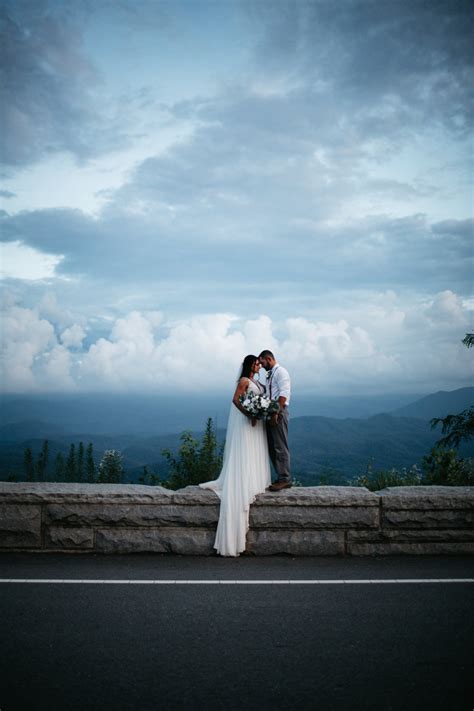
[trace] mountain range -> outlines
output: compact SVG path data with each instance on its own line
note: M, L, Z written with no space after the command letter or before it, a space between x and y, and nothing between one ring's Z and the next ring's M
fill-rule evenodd
M459 412L474 403L474 388L463 388L455 391L440 391L399 407L388 413L375 414L369 417L355 417L337 418L318 415L292 416L290 426L290 440L293 473L305 484L316 483L322 480L333 484L346 482L365 472L369 463L375 468L408 467L419 463L440 436L440 429L432 430L429 423L431 418ZM166 476L167 466L161 451L166 448L176 449L179 445L179 433L167 432L152 435L136 432L125 434L105 434L90 428L70 431L71 421L63 416L63 425L58 420L58 412L50 422L34 418L12 420L0 427L0 479L5 479L14 472L22 478L24 449L29 446L36 456L45 438L49 439L51 462L60 451L65 457L71 443L93 443L96 459L100 458L106 449L117 449L123 454L127 480L136 481L145 464L151 470ZM474 456L474 445L468 443L459 450L463 456ZM43 404L39 399L31 414L35 415L42 411ZM222 442L226 431L220 427L217 435ZM205 422L201 420L201 428L194 430L198 436ZM50 418L54 411L49 410Z

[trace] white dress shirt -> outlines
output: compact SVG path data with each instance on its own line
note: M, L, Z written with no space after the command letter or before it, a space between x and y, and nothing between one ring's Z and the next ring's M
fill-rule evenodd
M279 401L278 400L280 396L287 398L286 399L285 407L289 405L291 394L291 383L288 371L277 363L269 372L269 376L266 384L267 394L273 400Z

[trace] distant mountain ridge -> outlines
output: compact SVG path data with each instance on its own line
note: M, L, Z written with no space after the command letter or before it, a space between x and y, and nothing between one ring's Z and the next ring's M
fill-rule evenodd
M445 417L449 414L456 414L469 407L474 405L474 387L466 387L452 391L439 391L424 397L412 403L397 409L390 412L390 414L401 417L412 417L427 420L437 417Z
M418 418L407 418L386 414L379 414L366 419L352 418L341 420L317 417L307 417L297 418L291 422L290 439L293 471L306 483L318 480L322 474L328 477L328 483L344 483L364 473L370 464L374 469L409 468L416 463L420 467L422 459L434 445L440 436L440 432L432 430L428 421ZM474 441L459 448L460 456L474 456Z
M367 418L355 417L344 419L312 415L290 418L290 442L293 473L305 484L316 484L322 479L334 484L346 483L364 472L369 464L376 468L409 467L420 462L441 435L440 429L432 430L428 421L433 417L459 412L473 402L474 388L463 388L455 391L435 393L389 413L373 415ZM55 423L30 420L3 425L0 429L0 479L5 479L11 473L23 474L24 447L31 447L36 457L45 438L50 439L50 463L54 462L55 455L60 451L65 457L71 443L93 443L97 462L107 448L122 451L128 481L136 481L145 464L152 471L166 475L167 465L162 453L165 448L176 450L179 444L180 433L146 435L134 433L109 435L96 432L69 433ZM459 448L461 456L474 456L474 441ZM218 434L222 441L225 436L225 430L219 427ZM191 428L200 436L200 428Z
M68 433L92 432L98 435L136 434L143 437L180 432L186 429L203 429L208 416L212 417L219 427L226 427L232 393L206 393L202 395L166 395L108 394L104 393L71 395L67 394L10 395L2 397L0 407L1 421L4 425L34 422L51 425L51 433L55 433L58 426ZM306 416L321 416L338 418L357 417L367 417L380 412L388 412L417 400L420 395L396 394L365 396L328 397L299 391L294 393L291 417ZM0 426L0 440L22 439L22 428L3 430ZM33 426L28 433L25 425L23 439L37 434Z

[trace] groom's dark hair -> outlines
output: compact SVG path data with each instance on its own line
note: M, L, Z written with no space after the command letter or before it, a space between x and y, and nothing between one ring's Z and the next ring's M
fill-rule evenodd
M264 350L259 354L259 358L268 357L270 357L274 359L274 354L269 350Z

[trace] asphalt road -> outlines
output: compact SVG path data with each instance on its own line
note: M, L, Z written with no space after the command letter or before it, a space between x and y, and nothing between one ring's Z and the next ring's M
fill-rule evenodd
M131 556L5 554L0 555L0 579L111 580L238 580L326 580L330 584L212 584L0 583L1 636L0 641L0 710L80 710L155 711L204 709L277 711L285 709L406 711L412 709L470 711L474 708L472 583L407 582L417 580L474 579L474 560L463 557L361 558L243 558L238 559ZM402 578L404 583L361 582ZM358 579L360 584L335 582Z

